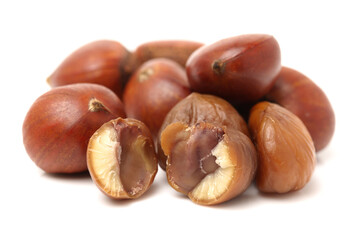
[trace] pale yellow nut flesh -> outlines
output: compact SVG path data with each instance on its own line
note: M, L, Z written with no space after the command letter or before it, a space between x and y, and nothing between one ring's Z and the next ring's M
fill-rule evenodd
M134 138L127 150L128 154L133 158L128 161L135 160L127 163L128 169L132 170L131 173L123 173L125 167L121 156L125 149L122 149L121 144L117 141L118 134L112 124L107 125L105 124L93 135L89 142L87 155L89 172L100 190L110 197L116 199L136 198L143 194L148 188L152 182L156 174L156 170L148 161L145 150L147 142L145 137L140 135ZM129 174L132 176L139 177L137 181L131 180L132 182L130 186L125 184L124 181L129 181Z
M200 182L188 195L191 200L200 204L210 204L217 201L227 190L233 179L235 167L230 158L229 154L228 147L222 139L211 152L212 155L216 157L215 163L220 167L214 172L208 175L200 181Z

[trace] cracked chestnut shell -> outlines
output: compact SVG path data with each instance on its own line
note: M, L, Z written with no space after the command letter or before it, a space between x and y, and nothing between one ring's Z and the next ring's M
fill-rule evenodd
M204 45L201 43L191 41L179 40L165 40L163 41L154 41L145 43L137 47L137 48L134 52L134 57L138 65L140 65L145 62L152 59L157 58L166 58L172 60L176 62L183 67L185 67L186 62L189 56L197 49Z
M118 42L109 40L99 40L87 44L81 47L68 56L48 78L47 81L51 87L56 87L76 83L94 83L102 85L109 88L120 97L121 97L123 86L133 70L131 59L132 55L123 45Z
M159 130L166 115L176 103L190 94L190 91L185 71L179 64L171 60L163 58L156 58L148 61L139 67L135 73L134 73L124 89L123 100L126 113L128 117L137 119L145 123L152 133L155 139Z
M266 96L267 100L277 103L292 112L300 118L307 128L314 142L316 151L319 151L325 148L331 140L335 130L335 115L330 102L325 94L320 87L317 86L311 79L299 72L293 69L285 67L282 67L281 71L275 80L275 84L271 90Z
M188 196L193 202L203 205L211 205L218 204L231 199L239 195L246 190L252 181L255 173L257 162L256 150L251 141L247 136L238 130L224 126L221 127L210 123L200 122L190 126L181 122L176 122L167 126L162 133L161 138L161 146L167 158L166 171L168 182L174 189Z
M223 99L212 95L202 94L193 92L174 106L167 114L159 131L158 138L158 151L160 168L165 169L166 163L166 156L164 155L160 146L160 140L162 132L166 127L172 123L179 122L186 124L184 125L192 126L198 123L205 122L222 127L232 128L244 133L245 135L250 136L248 130L247 125L245 121L230 103Z
M30 158L44 171L50 173L69 173L82 172L87 170L86 159L86 151L88 142L93 133L104 123L120 116L125 118L125 114L122 103L118 97L109 89L100 85L80 83L55 88L39 97L31 106L23 122L23 142L26 150Z
M157 172L157 159L151 134L148 128L141 122L137 120L128 118L127 119L117 118L102 125L93 135L90 139L87 150L87 164L92 179L100 190L106 195L115 199L132 199L137 198L144 194L152 184Z
M315 148L310 135L306 127L298 117L289 111L279 105L267 102L260 102L251 109L249 121L248 123L250 132L258 152L258 168L256 178L256 184L259 190L263 192L274 193L284 193L301 189L309 182L316 164Z
M187 74L191 88L197 92L216 95L224 98L234 103L241 103L255 101L261 98L270 90L274 83L274 79L281 69L281 59L279 46L275 38L269 35L261 34L247 34L221 40L213 44L201 47L191 55L186 64L186 68Z

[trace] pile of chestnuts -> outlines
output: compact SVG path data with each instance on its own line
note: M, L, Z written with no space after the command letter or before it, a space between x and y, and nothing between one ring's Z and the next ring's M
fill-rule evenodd
M316 164L316 153L328 145L334 133L335 117L330 103L324 92L310 79L296 70L282 66L279 44L273 36L262 34L249 34L224 39L209 45L188 41L159 41L144 43L131 52L117 41L104 40L92 42L78 49L66 58L47 80L52 89L41 96L33 103L25 118L23 125L23 140L27 153L39 168L46 172L68 174L89 171L91 178L103 193L114 199L131 199L138 198L147 191L153 182L159 167L166 172L168 182L172 188L188 196L193 202L203 205L213 205L229 200L243 193L254 180L259 191L269 193L285 193L302 189L310 180Z

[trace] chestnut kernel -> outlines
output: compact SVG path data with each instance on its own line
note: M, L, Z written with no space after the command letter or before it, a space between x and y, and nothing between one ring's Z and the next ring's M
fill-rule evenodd
M189 58L186 64L186 70L190 85L193 90L197 92L216 95L224 98L234 103L241 103L254 101L258 100L262 97L270 90L274 83L274 78L279 73L281 66L280 48L274 37L262 34L250 34L248 35L242 35L221 40L213 44L204 46L196 50Z
M166 161L166 157L163 153L160 144L160 139L162 131L171 123L180 122L190 126L200 122L207 122L222 127L233 128L244 133L245 135L250 136L248 130L246 122L238 113L232 105L223 99L215 96L197 93L193 92L174 106L167 114L159 131L157 145L158 143L158 155L160 167L165 170Z
M209 123L201 122L191 126L185 124L180 122L176 122L167 126L161 136L161 145L164 152L167 156L166 173L169 184L176 190L188 196L193 202L204 205L214 205L232 199L245 191L250 184L254 176L257 162L256 151L250 139L244 134L237 130L225 127L220 127Z
M122 103L118 97L109 89L100 85L94 84L79 83L64 86L53 89L39 97L33 104L29 110L24 120L23 127L23 141L27 152L32 160L43 170L50 173L69 173L82 172L87 170L86 161L86 152L88 140L91 136L103 123L120 116L125 117L125 114Z
M123 98L125 110L128 117L137 119L145 123L152 133L155 139L164 119L166 115L175 104L190 94L190 91L185 71L179 64L171 60L163 58L156 58L148 61L139 67L127 84L124 90Z
M263 192L276 193L284 193L301 189L309 182L316 164L315 148L310 135L306 127L298 117L279 105L263 101L257 104L251 109L249 121L249 129L258 152L258 169L256 177L256 183L259 190Z
M331 140L335 130L335 115L331 105L325 93L310 79L298 71L283 66L275 80L275 84L271 90L266 96L267 100L277 103L290 111L299 117L303 122L309 131L314 143L316 151L319 151L325 148Z
M151 134L147 127L141 122L134 119L127 119L117 118L102 125L93 135L90 139L87 150L87 163L90 174L93 180L101 191L106 195L115 199L132 199L137 198L144 194L150 187L154 179L157 172L157 159Z
M166 58L175 61L183 67L185 67L186 62L189 57L196 49L200 48L204 44L198 42L179 40L167 40L163 41L154 41L145 43L137 47L137 48L134 52L134 57L138 65L144 63L149 60L156 58Z
M81 47L68 56L48 78L47 81L51 87L55 87L65 85L76 83L96 83L107 87L116 93L120 98L121 96L123 87L132 72L134 67L131 53L122 45L116 41L106 40L101 40L89 43Z

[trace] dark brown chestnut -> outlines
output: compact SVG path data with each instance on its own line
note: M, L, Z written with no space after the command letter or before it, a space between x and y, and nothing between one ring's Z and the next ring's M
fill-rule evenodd
M275 85L266 96L268 100L279 104L287 109L299 117L308 129L315 145L316 151L319 151L325 148L331 140L335 130L335 115L330 102L325 94L320 87L317 86L311 79L299 72L293 69L285 67L282 67L281 71L275 80Z
M242 35L221 40L213 44L201 47L191 55L186 64L186 68L187 74L191 88L197 92L216 95L224 98L234 103L239 103L255 101L261 98L270 90L274 83L274 79L279 72L281 67L280 47L274 37L263 34L250 34L248 35Z
M123 99L125 110L128 117L137 119L145 123L152 133L155 139L164 119L166 115L175 104L190 94L189 87L185 71L179 64L171 60L163 58L156 58L148 61L141 65L128 82L124 90Z
M51 87L55 87L75 83L96 83L107 87L121 97L122 90L123 86L132 72L133 71L132 60L132 55L123 45L118 42L109 40L101 40L89 43L81 47L68 56L48 78L47 81Z
M36 165L46 172L51 173L69 173L82 172L87 170L86 159L86 151L88 142L93 133L104 123L112 119L119 117L125 117L125 114L122 103L118 97L109 89L100 85L80 83L81 84L73 84L55 88L44 94L35 101L29 110L24 120L23 127L23 142L27 152Z

